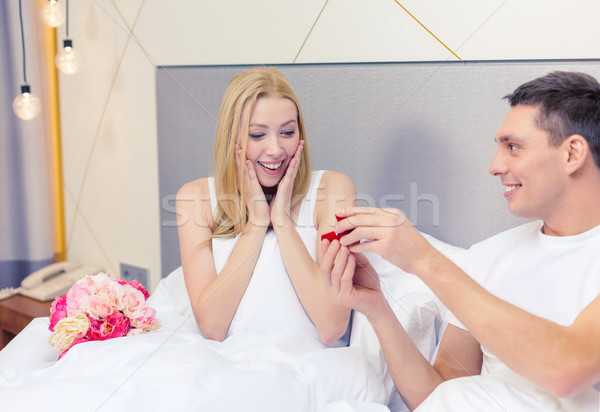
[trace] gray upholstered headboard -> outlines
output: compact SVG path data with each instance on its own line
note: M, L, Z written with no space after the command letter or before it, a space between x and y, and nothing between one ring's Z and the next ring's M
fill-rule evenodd
M595 61L463 62L279 65L299 95L306 121L312 170L327 169L344 172L354 180L361 205L392 206L403 210L419 229L449 243L465 247L522 221L509 215L499 180L488 175L487 170L496 148L493 138L508 108L508 103L501 98L522 83L553 70L574 70L587 72L600 79L600 63ZM221 96L232 77L249 66L158 67L156 74L158 122L158 145L161 212L161 248L163 277L180 264L174 202L177 189L188 180L211 175L214 166L213 145Z

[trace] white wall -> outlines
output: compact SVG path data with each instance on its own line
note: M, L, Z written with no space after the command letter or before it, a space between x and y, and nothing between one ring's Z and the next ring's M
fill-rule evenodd
M558 1L550 0L509 1L505 0L398 0L405 8L437 37L439 42L393 0L222 0L218 1L148 0L80 0L70 3L70 35L84 62L78 74L60 77L68 259L96 264L117 275L121 261L150 269L151 289L160 279L159 205L154 78L155 66L183 65L382 61L451 60L457 59L440 41L463 60L576 58L598 58L600 2L593 0ZM59 42L64 38L64 27L58 30Z

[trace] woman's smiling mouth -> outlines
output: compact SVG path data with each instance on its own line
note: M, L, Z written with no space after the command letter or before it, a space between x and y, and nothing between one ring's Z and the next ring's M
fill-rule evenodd
M269 173L277 173L283 164L283 161L282 161L275 163L270 163L258 161L256 162L263 167Z

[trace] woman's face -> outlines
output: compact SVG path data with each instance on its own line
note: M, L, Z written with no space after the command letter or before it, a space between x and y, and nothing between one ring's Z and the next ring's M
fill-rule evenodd
M264 96L257 99L251 114L247 105L242 112L242 125L250 115L247 141L246 158L252 161L259 183L264 187L276 187L283 177L299 143L298 115L296 106L292 100L284 97L272 97ZM238 141L245 137L238 135Z

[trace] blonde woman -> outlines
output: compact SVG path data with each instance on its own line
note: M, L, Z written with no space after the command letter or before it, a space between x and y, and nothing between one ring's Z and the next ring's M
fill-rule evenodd
M295 92L280 71L274 68L259 67L242 72L231 81L222 98L215 143L215 177L197 179L183 185L177 194L178 226L181 258L187 290L198 326L204 338L220 341L235 333L281 334L319 340L325 344L332 344L343 336L348 326L350 309L332 302L325 293L318 265L323 253L318 245L322 234L333 230L336 209L353 205L356 196L353 182L345 175L330 171L311 172L302 112Z

